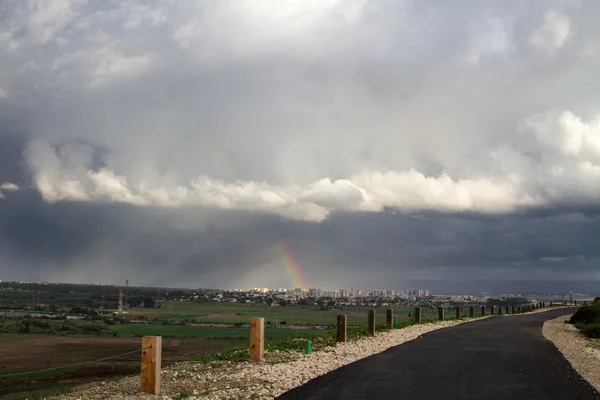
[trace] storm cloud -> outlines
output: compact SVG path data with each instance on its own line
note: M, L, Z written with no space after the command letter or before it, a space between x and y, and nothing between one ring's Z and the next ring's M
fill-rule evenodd
M457 280L597 280L600 182L600 50L599 3L578 1L484 2L439 2L343 0L312 1L125 1L101 4L82 0L32 1L5 1L0 9L0 263L5 279L113 282L126 279L142 284L215 287L290 286L281 264L281 245L285 242L310 286L400 287L421 279Z

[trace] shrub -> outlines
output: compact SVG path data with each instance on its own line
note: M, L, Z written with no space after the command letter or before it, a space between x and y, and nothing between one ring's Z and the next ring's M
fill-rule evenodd
M600 338L600 323L595 323L593 324L585 325L582 330L582 332L586 337L593 338Z
M573 324L592 324L597 322L600 323L600 306L593 305L591 306L586 306L579 308L575 314L574 313L569 322Z

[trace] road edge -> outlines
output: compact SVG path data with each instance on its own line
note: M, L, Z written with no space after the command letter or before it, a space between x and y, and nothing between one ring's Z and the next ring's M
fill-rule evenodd
M591 385L600 393L600 350L592 347L589 343L589 339L585 338L573 325L565 323L573 314L568 314L544 322L542 330L543 336L552 343L561 353L578 373Z

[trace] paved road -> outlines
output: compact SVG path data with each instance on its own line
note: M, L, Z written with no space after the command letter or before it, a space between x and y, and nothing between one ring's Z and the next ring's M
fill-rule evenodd
M535 314L505 317L495 317L429 333L418 339L348 365L310 381L306 384L280 396L281 400L344 399L404 399L426 400L473 399L524 400L553 399L577 400L600 399L598 392L579 376L557 349L541 335L543 322L565 314L572 313L573 309L559 309Z

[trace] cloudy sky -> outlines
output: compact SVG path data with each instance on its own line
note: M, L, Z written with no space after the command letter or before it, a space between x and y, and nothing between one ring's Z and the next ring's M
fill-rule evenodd
M476 279L484 290L501 281L600 281L600 24L600 1L539 1L284 0L156 1L4 0L0 10L0 279L119 283L128 278L132 284L199 287L309 286L320 287L400 288L432 278L450 288Z

